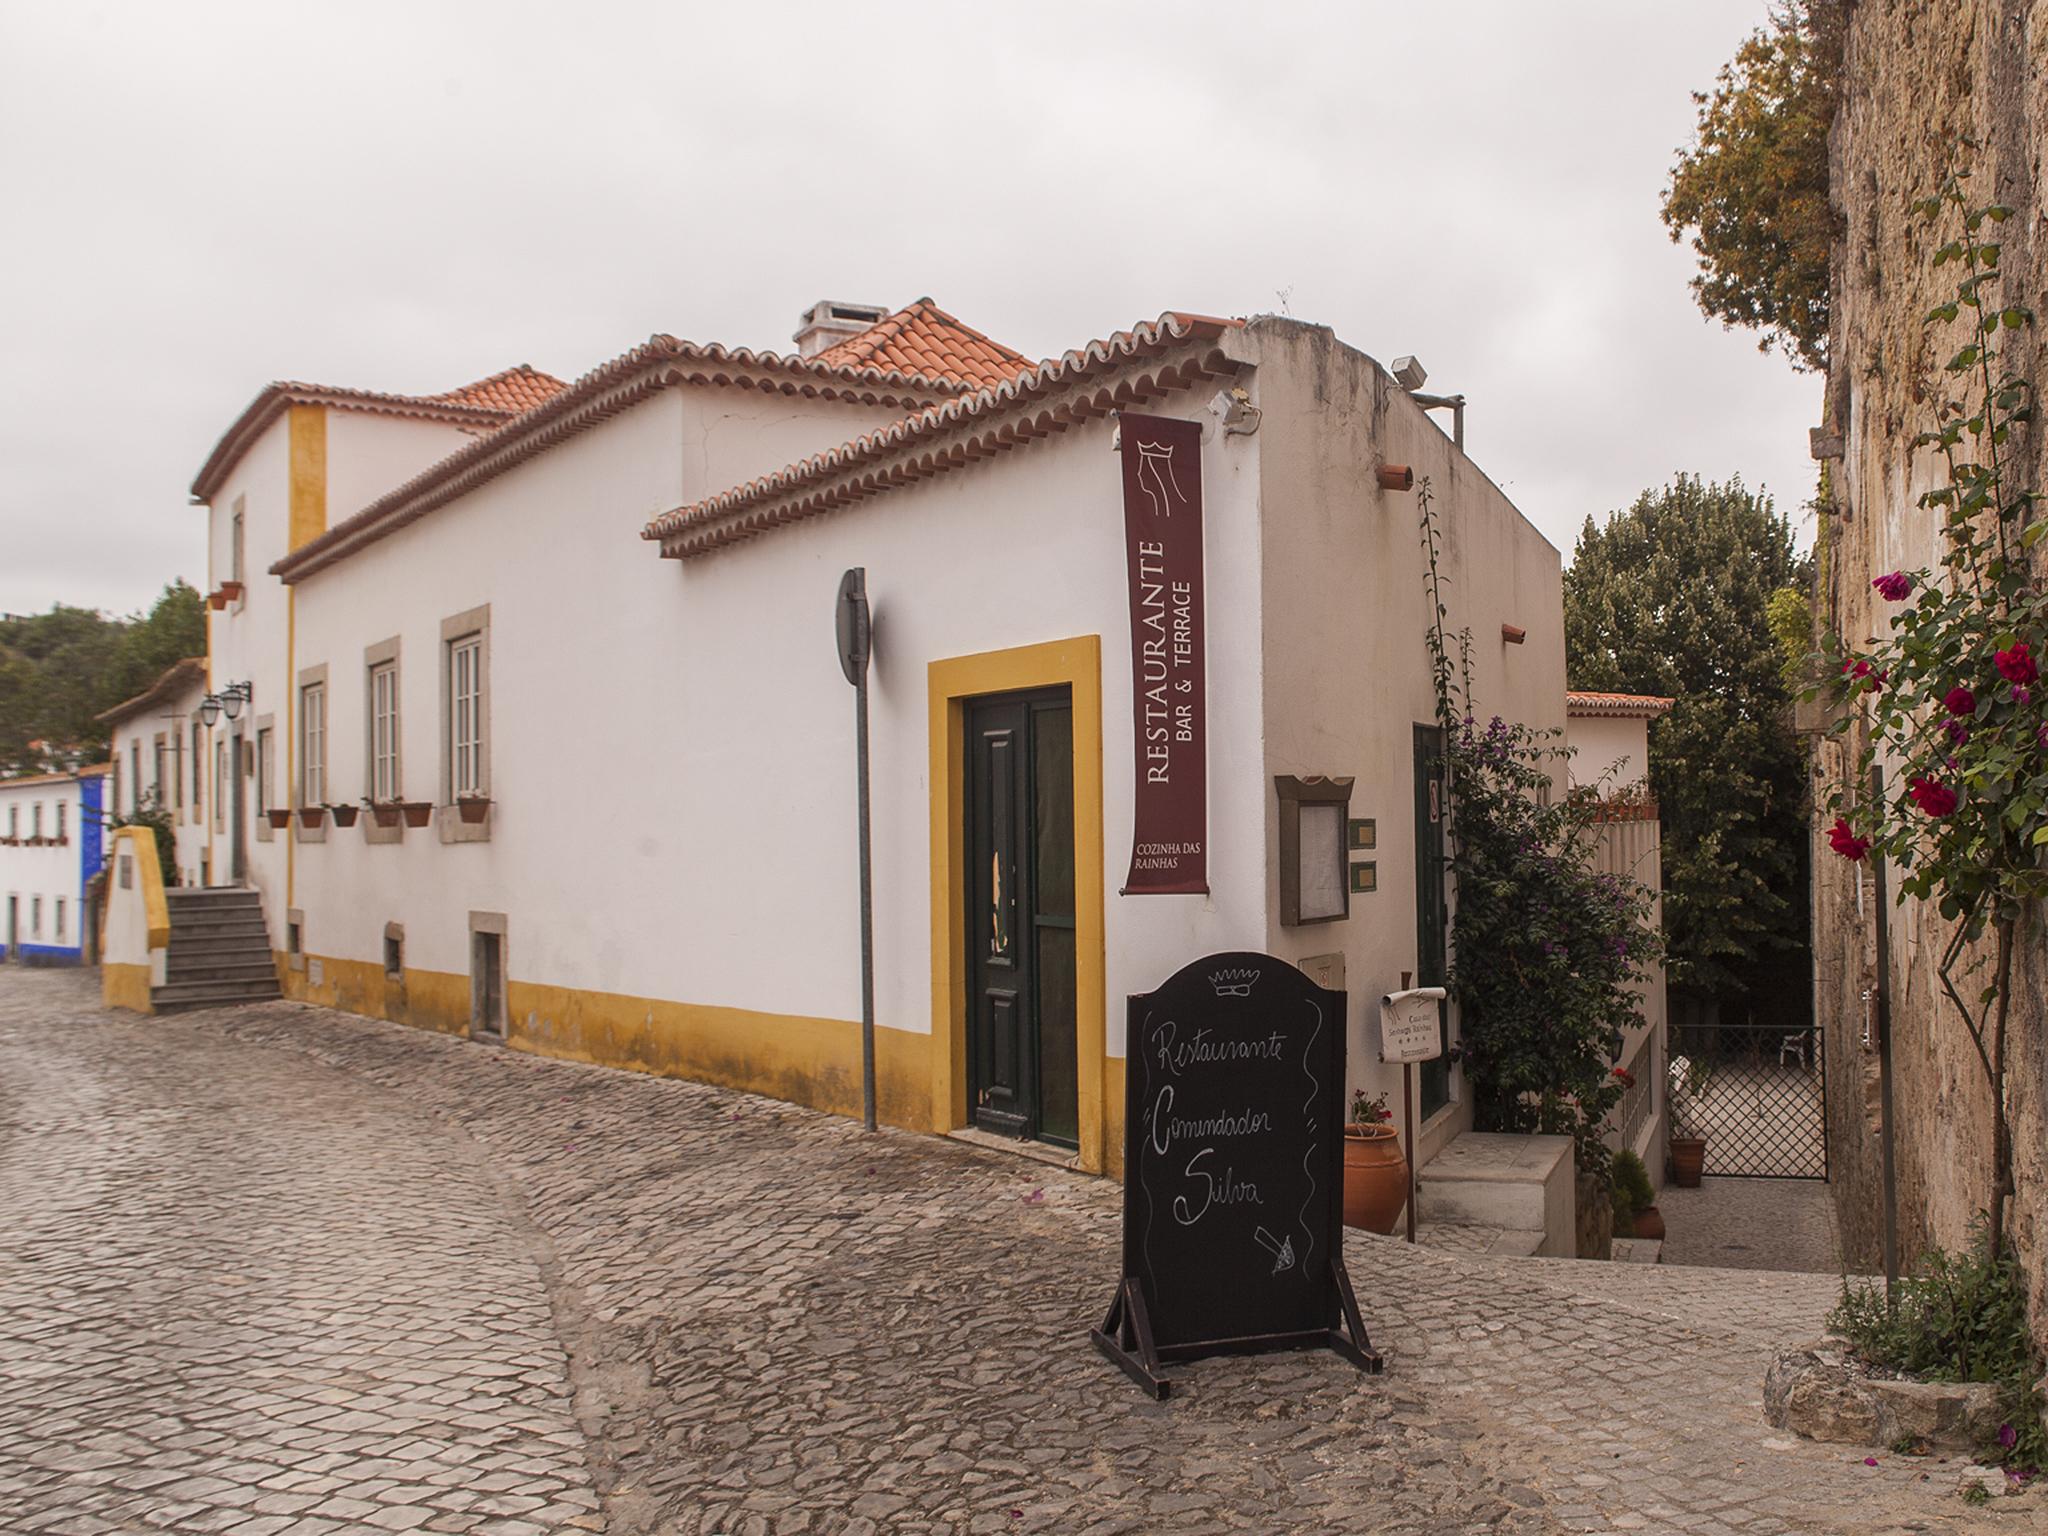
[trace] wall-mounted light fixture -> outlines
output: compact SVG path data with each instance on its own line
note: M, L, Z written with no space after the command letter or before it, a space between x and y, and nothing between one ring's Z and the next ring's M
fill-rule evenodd
M1395 359L1390 371L1395 380L1425 410L1449 409L1454 413L1453 441L1461 451L1464 445L1464 417L1466 398L1463 394L1447 395L1424 394L1421 389L1428 379L1427 371L1415 356L1405 355Z
M206 694L199 707L200 720L208 727L212 727L223 714L231 721L238 718L243 704L253 699L253 688L249 680L231 684L220 692Z

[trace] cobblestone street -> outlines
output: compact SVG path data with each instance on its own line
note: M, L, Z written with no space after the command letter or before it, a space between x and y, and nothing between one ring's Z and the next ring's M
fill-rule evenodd
M90 975L5 968L0 989L0 1531L67 1533L404 1531L686 1533L1687 1531L1691 1533L2020 1531L2041 1514L2036 1495L1971 1511L1953 1493L1958 1466L1789 1440L1760 1423L1760 1377L1771 1344L1813 1337L1836 1289L1831 1275L1487 1259L1354 1236L1348 1259L1388 1374L1368 1379L1330 1353L1217 1360L1176 1369L1177 1397L1151 1404L1086 1343L1116 1280L1118 1186L940 1139L885 1133L738 1093L565 1064L284 1003L152 1020L102 1011Z

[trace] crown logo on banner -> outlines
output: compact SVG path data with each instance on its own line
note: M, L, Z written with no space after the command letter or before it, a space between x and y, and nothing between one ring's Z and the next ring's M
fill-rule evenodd
M1211 974L1209 979L1217 997L1248 997L1261 972L1255 969L1224 969Z

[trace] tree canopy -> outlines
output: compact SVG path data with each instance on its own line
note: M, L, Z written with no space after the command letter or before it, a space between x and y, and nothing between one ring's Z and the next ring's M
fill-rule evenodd
M1694 143L1680 152L1661 208L1674 242L1691 232L1702 270L1691 283L1700 307L1710 317L1762 331L1761 349L1779 346L1800 367L1825 368L1830 296L1829 261L1838 222L1829 202L1828 136L1838 102L1846 8L1841 0L1787 0L1773 7L1769 26L1752 34L1719 74L1712 93L1695 93L1699 116Z
M44 614L0 616L0 775L39 771L46 765L29 743L43 741L55 755L75 752L95 762L105 755L109 731L95 716L144 690L177 660L206 652L206 630L203 600L194 588L178 580L165 588L147 614L112 619L96 611L59 604Z
M1761 1011L1806 1013L1808 847L1803 759L1789 720L1792 694L1769 613L1775 593L1806 584L1805 562L1795 553L1790 522L1736 479L1718 485L1683 475L1600 524L1588 517L1564 581L1568 670L1571 687L1671 696L1675 706L1651 729L1648 767L1661 810L1668 975L1674 988L1707 998L1748 1003Z

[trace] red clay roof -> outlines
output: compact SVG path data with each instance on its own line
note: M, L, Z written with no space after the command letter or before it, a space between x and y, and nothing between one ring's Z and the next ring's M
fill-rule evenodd
M474 489L532 457L595 426L662 389L683 384L738 387L787 396L880 405L907 413L973 388L952 376L934 376L871 365L859 365L684 341L659 333L640 345L592 370L521 415L493 418L499 425L338 523L271 566L270 571L289 584L297 582Z
M565 386L523 364L454 391L432 396L413 396L292 381L275 381L265 387L220 438L190 486L193 501L207 502L217 493L232 467L270 425L293 405L302 404L439 422L473 433L489 432L530 407L521 400L540 403Z
M936 404L838 447L708 498L670 510L647 523L641 537L660 542L664 558L690 558L927 476L941 473L1161 394L1187 387L1199 378L1236 372L1239 365L1211 347L1205 355L1194 349L1244 325L1242 321L1171 311L1066 354L970 395ZM1124 374L1116 390L1096 381ZM1142 364L1153 371L1135 379L1128 374Z
M508 412L515 414L534 408L567 387L564 381L521 363L458 389L423 398Z
M1641 695L1610 692L1571 690L1566 693L1567 715L1571 718L1657 718L1668 712L1676 701L1670 697Z
M185 688L203 683L206 675L207 659L204 655L178 660L140 694L114 706L95 717L102 722L113 724L152 704L177 694Z
M833 366L874 367L910 374L954 378L978 388L991 387L1037 366L1030 358L974 330L924 296L865 330L818 353L815 360Z

